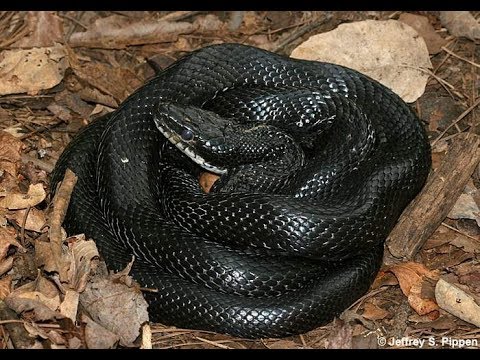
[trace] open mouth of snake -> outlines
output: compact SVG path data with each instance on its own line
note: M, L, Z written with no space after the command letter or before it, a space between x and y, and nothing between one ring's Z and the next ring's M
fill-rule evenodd
M206 170L213 173L220 175L227 173L227 169L220 168L207 162L205 159L195 152L194 148L183 141L179 135L172 131L159 124L159 122L155 121L157 129L175 146L192 160Z

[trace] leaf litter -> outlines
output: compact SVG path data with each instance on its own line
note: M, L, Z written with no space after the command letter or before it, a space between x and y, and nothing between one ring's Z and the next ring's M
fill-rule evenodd
M336 62L352 59L361 54L359 70L379 77L408 101L420 100L415 104L420 117L428 123L428 132L434 143L436 167L459 132L478 132L474 120L478 113L475 102L478 97L476 45L467 38L475 37L475 26L464 26L479 13L456 14L453 23L442 14L391 12L290 12L284 14L272 11L225 12L117 13L81 12L48 12L0 13L0 29L4 29L6 47L0 58L0 126L0 303L15 310L3 311L0 305L0 339L8 332L11 340L0 342L4 347L59 348L111 348L115 347L206 348L378 348L377 336L406 335L417 338L439 336L447 331L456 338L471 338L475 334L480 290L478 213L480 180L474 175L447 218L412 261L395 261L383 267L370 291L347 311L342 319L302 335L281 339L246 340L209 332L188 330L148 323L147 309L139 287L128 275L128 269L117 275L108 274L92 239L79 235L67 238L61 229L62 211L52 217L52 202L64 210L68 199L51 199L46 191L48 184L47 172L39 167L51 169L62 150L76 132L97 116L112 110L154 73L146 59L157 59L163 68L186 52L205 45L223 42L242 42L288 54L297 47L313 58ZM203 173L200 185L207 193L217 177ZM465 314L466 307L453 304L458 299L469 304L470 313ZM442 107L440 115L433 113L447 98L450 105Z

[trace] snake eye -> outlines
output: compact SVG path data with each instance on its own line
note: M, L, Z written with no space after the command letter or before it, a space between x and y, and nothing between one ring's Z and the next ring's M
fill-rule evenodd
M192 131L188 129L184 129L181 133L181 136L182 140L187 141L191 141L194 137L194 135Z

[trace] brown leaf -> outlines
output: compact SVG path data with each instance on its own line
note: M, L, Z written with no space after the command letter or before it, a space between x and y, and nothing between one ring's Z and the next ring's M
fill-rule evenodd
M439 279L438 271L431 271L421 264L413 262L406 262L388 267L388 271L393 272L399 281L400 287L405 296L407 296L409 304L418 314L423 315L438 310L438 307L433 299L434 299L433 293L429 294L427 290L429 286L433 288L433 282ZM438 316L438 314L432 314L432 316Z
M220 177L219 175L207 172L202 172L199 178L199 182L200 186L205 193L209 193L213 185Z
M408 13L402 13L398 20L410 26L415 29L420 36L424 39L430 54L436 54L441 51L441 47L445 45L448 42L435 32L435 30L429 21L427 17Z
M27 93L31 95L35 95L42 90L49 89L57 85L62 81L67 64L65 56L66 54L63 46L57 44L52 47L33 48L26 50L5 50L1 53L0 60L0 95L23 93Z
M35 206L42 202L46 198L46 194L42 182L37 184L30 184L27 194L20 193L16 192L8 192L4 198L0 200L0 206L9 209L9 210L24 209Z
M388 286L397 285L398 281L392 273L388 271L384 271L381 269L377 275L372 285L372 289L376 289L382 286Z
M24 229L39 232L41 232L42 227L44 226L46 222L45 215L44 211L39 210L35 208L31 208L28 213L25 224ZM13 220L20 226L22 225L27 211L26 209L22 209L14 212L13 214L7 216L8 220Z
M452 219L468 219L475 220L480 227L480 210L474 199L474 192L479 191L476 190L471 193L462 193L457 200L454 206L451 210L447 216Z
M148 320L147 304L138 288L133 287L129 287L122 283L114 282L110 279L99 278L97 277L87 284L85 291L80 294L80 302L94 320L107 329L120 337L120 344L123 346L133 346L133 341L140 335L141 325Z
M452 35L457 36L463 36L468 38L472 40L480 39L480 24L473 16L469 11L441 11L439 16L442 23L448 30Z
M0 131L0 173L5 172L9 173L13 177L17 176L18 167L21 162L21 150L23 146L23 143L12 135L4 131Z
M94 241L90 240L87 241L82 237L73 242L69 242L69 248L72 254L72 263L69 270L69 282L72 289L74 289L80 293L85 290L90 273L97 267L97 263L92 260L99 259L99 254ZM73 238L69 238L68 240Z
M38 267L42 267L47 272L54 272L66 274L68 270L71 265L71 254L62 248L62 252L59 259L53 252L51 242L39 241L35 241L35 261ZM59 266L62 269L58 269Z
M443 309L465 321L475 325L475 326L480 327L480 307L472 296L456 286L442 279L440 279L437 283L435 290L435 296L439 306Z
M279 340L272 343L268 343L268 348L271 349L296 349L303 348L303 346L291 340Z
M364 311L362 315L363 317L368 319L371 320L381 320L392 314L387 311L370 302L366 302L364 305Z
M78 308L79 298L79 293L74 290L66 289L63 301L62 302L59 307L59 311L63 316L72 320L72 323L75 323Z
M0 301L5 299L11 292L12 288L12 277L8 275L4 276L5 277L0 278Z
M142 82L131 70L119 67L113 67L109 65L101 63L88 63L80 65L72 63L72 69L78 77L103 93L110 95L119 102L121 102L136 89L142 85ZM115 104L105 104L111 106Z
M0 276L11 270L13 266L13 261L14 261L13 257L8 257L8 258L1 260L0 261Z
M328 343L327 348L330 349L352 349L352 336L353 332L352 327L348 323L338 322L334 327L328 339Z
M16 240L16 234L14 229L10 227L0 227L0 260L4 259L6 257L8 250L10 246L14 246L19 248L25 251L25 250Z
M292 51L291 57L300 59L330 62L352 68L373 78L392 90L406 102L412 102L418 99L424 92L429 76L416 68L432 68L431 62L425 42L412 28L399 21L393 20L380 21L374 20L361 21L341 24L334 30L314 35Z
M108 349L116 347L120 339L118 335L110 331L96 322L89 318L89 317L82 313L81 320L86 324L85 329L85 341L88 349Z
M192 32L197 28L193 24L186 22L177 22L159 21L152 19L145 19L137 20L118 15L114 15L103 18L97 19L93 25L85 32L75 32L70 38L69 42L71 46L76 46L100 48L115 49L122 49L128 46L176 41L179 34L187 34Z
M5 302L9 307L19 314L28 311L33 311L35 315L35 319L41 321L64 317L60 313L56 311L60 305L60 298L58 290L54 284L42 276L41 277L40 271L37 279L18 288L8 295Z
M30 31L29 35L22 38L9 46L12 48L27 48L48 47L53 46L57 43L63 43L63 23L61 18L54 11L29 11L28 13L27 20Z

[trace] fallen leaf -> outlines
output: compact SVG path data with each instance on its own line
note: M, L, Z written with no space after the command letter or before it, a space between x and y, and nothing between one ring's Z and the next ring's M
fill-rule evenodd
M120 345L129 347L132 346L135 339L140 335L141 325L148 321L147 303L138 288L134 287L129 287L121 282L114 282L108 278L97 278L91 280L87 285L85 291L80 294L80 303L86 310L94 321L120 337Z
M469 11L440 11L439 17L442 23L448 30L452 35L460 37L466 37L472 40L480 39L480 24L473 16Z
M25 328L31 337L39 337L43 339L47 339L51 341L50 345L53 347L53 345L62 345L66 344L66 340L58 331L54 330L50 330L47 328L43 328L34 323L25 322L24 325Z
M7 257L6 259L0 260L0 276L6 273L12 269L13 265L13 257Z
M389 272L390 271L397 277L402 291L407 298L410 305L418 314L423 315L431 313L434 318L438 317L438 307L433 298L433 290L429 292L429 287L433 289L433 282L437 280L439 276L438 271L432 271L427 269L424 265L413 262L406 262L387 267Z
M387 310L381 308L374 304L370 302L366 302L364 305L364 311L362 315L365 318L371 320L381 320L391 315Z
M89 318L89 317L82 313L81 320L86 324L85 329L85 341L88 349L106 349L115 348L121 338L116 334L110 331L96 322Z
M26 19L30 30L28 35L13 43L8 47L13 48L34 48L55 46L55 43L63 43L64 39L62 19L53 11L29 11Z
M119 102L121 102L136 89L142 85L142 81L130 70L125 68L117 67L112 68L110 65L99 63L89 63L82 66L81 71L77 68L73 69L77 76L101 91L113 97Z
M73 242L68 240L72 238L66 239L69 243L69 248L72 254L72 263L69 269L69 283L72 289L74 289L80 293L85 290L90 273L96 269L97 262L92 261L99 258L99 253L94 241L90 240L86 241L83 237Z
M27 93L30 95L36 95L39 91L49 89L57 85L62 81L67 65L65 48L57 43L55 46L38 48L15 50L3 50L0 57L0 95Z
M480 227L480 210L473 197L471 194L462 193L459 197L455 204L447 216L452 219L464 219L464 218L468 219L475 220Z
M350 324L341 322L337 322L331 332L327 340L328 342L327 349L352 349L352 336L353 330Z
M202 172L199 178L199 182L200 186L205 193L209 193L213 185L220 177L219 175L207 172Z
M472 324L480 328L480 306L476 303L474 298L458 287L440 278L435 288L435 295L438 305L443 309L463 320Z
M62 253L60 258L57 258L53 252L51 242L41 241L35 241L35 261L38 268L43 267L43 270L47 272L54 272L59 273L66 274L71 266L72 258L70 252L66 251L64 247L62 247Z
M9 133L4 131L0 131L0 173L5 172L9 173L12 177L16 177L17 175L18 168L21 162L21 150L23 146L23 143L15 137Z
M479 240L475 240L461 234L458 234L454 239L450 241L450 244L458 248L459 248L468 253L476 253L480 254L480 242Z
M5 197L0 200L0 206L9 209L9 210L24 209L35 206L42 202L46 198L46 194L42 182L37 184L30 184L27 194L22 193L14 192L7 193Z
M28 213L28 215L26 219L24 229L34 231L41 232L42 227L46 224L46 220L44 211L35 208L31 208ZM20 226L22 225L27 211L25 208L20 210L16 211L12 214L6 216L9 220L13 220Z
M382 286L391 286L396 285L398 284L398 280L396 278L392 273L388 271L384 271L381 269L377 275L372 285L372 289L376 289Z
M447 41L438 34L430 23L427 17L408 13L402 13L398 20L410 26L417 31L418 34L424 39L430 54L436 54L440 52L442 46L446 45Z
M59 312L65 317L70 319L74 324L76 321L76 317L78 308L79 298L79 294L76 290L66 289L62 303L59 306Z
M371 77L391 89L407 102L413 102L423 94L429 76L416 68L432 68L427 47L424 41L415 30L399 21L393 20L381 21L368 20L364 21L342 24L332 31L313 36L293 50L291 57L301 59L321 61L339 64L352 68Z
M33 311L35 315L35 319L39 321L50 320L63 317L57 310L60 305L60 298L58 290L55 285L45 278L39 273L36 280L26 284L16 289L6 297L5 302L9 307L19 314L25 312Z
M196 30L196 26L187 22L177 22L159 21L152 19L143 19L137 20L118 15L113 15L103 18L97 19L93 25L86 31L73 33L70 38L69 44L74 47L78 46L87 47L113 49L122 49L128 46L176 41L180 34L187 34Z
M5 277L0 278L0 301L2 301L11 293L12 289L12 277L8 275L4 276Z
M225 25L225 23L220 20L216 15L212 14L208 14L206 15L197 17L194 22L194 27L197 29L196 32L209 32L220 31Z
M16 233L14 229L10 227L0 227L0 260L4 259L7 256L8 250L10 246L14 246L19 248L25 251L25 250L21 244L16 240Z
M272 343L268 343L268 348L271 349L298 349L303 347L299 344L291 340L279 340Z

